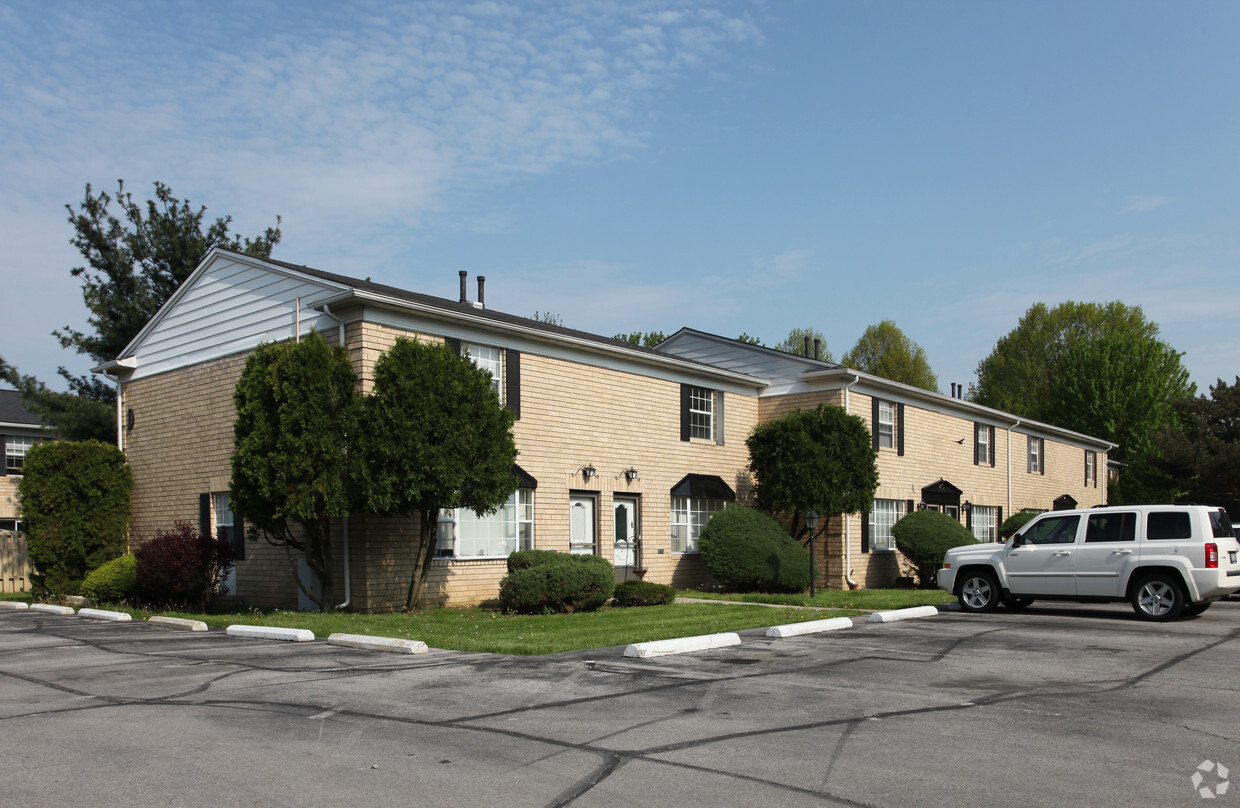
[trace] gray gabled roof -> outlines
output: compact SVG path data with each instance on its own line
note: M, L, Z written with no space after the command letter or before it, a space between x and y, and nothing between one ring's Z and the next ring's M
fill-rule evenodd
M14 390L0 390L0 425L8 424L15 425L25 425L33 427L42 427L42 421L40 417L31 413L23 406L21 392Z

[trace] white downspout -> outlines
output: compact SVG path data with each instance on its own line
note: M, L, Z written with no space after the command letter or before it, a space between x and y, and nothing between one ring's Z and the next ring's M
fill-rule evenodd
M1020 426L1022 421L1018 419L1015 424L1007 427L1007 512L1009 517L1013 515L1012 492L1013 481L1012 480L1012 442L1011 440L1012 430ZM1002 525L996 525L996 536L998 529Z
M845 543L845 568L846 572L845 579L850 589L857 589L859 586L858 582L852 578L851 549L851 520L845 515L845 529L844 533ZM850 407L850 387L859 382L860 376L854 376L852 380L844 387L845 397L845 409L846 413L851 414Z
M336 610L347 608L351 603L350 547L350 518L347 514L343 517L342 530L345 593L345 598L344 602L335 606ZM323 303L322 308L323 313L338 324L338 344L344 348L345 336L345 325L343 320L332 313L327 305Z

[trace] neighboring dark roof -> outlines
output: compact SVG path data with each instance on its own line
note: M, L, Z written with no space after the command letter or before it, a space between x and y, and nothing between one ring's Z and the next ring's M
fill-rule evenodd
M490 320L499 324L519 326L545 332L551 335L573 338L613 347L623 347L665 359L668 354L638 345L592 333L550 324L536 320L476 306L471 302L465 302L413 292L396 287L365 280L323 271L311 267L284 262L264 257L263 261L330 282L351 287L357 290L390 297L399 300L422 304L449 311ZM712 370L720 370L714 366L682 359Z
M688 474L670 490L671 496L705 499L721 499L735 502L736 497L733 491L721 477L713 475Z
M0 390L0 423L21 424L28 424L32 426L41 426L42 422L40 418L26 410L22 403L21 392L13 390Z

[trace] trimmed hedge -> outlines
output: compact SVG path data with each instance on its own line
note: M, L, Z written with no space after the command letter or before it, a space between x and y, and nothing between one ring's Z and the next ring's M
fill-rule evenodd
M892 525L891 531L899 550L915 567L921 588L934 588L937 584L937 571L942 565L944 556L949 548L978 543L971 533L956 519L936 511L926 510L911 512Z
M732 505L715 513L702 531L698 548L705 566L718 581L731 591L754 591L768 593L797 593L807 588L810 581L810 559L808 550L795 540L771 517L754 508L738 505Z
M81 594L99 603L120 603L132 600L137 589L137 558L131 554L126 554L112 560L88 574L81 588Z
M577 555L547 551L523 551L509 556L509 573L501 580L499 601L502 611L530 614L583 612L597 610L611 598L615 585L613 565L605 559L592 555Z
M35 596L78 594L87 574L126 552L132 475L123 454L114 446L95 441L43 443L31 448L25 458L18 487L32 570L32 591Z
M1000 528L999 534L1001 538L1005 540L1016 534L1022 528L1033 518L1038 514L1026 511L1016 513L1005 519Z
M615 585L613 596L614 605L624 607L663 605L672 603L676 597L676 590L671 586L638 580L628 580Z

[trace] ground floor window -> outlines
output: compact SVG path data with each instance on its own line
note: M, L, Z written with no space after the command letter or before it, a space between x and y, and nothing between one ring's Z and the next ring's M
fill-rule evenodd
M708 523L712 515L726 506L725 499L707 499L684 497L672 497L671 515L671 541L673 553L697 553L702 528Z
M453 558L505 557L515 551L533 549L533 489L519 488L496 511L479 516L467 508L440 510L436 551L436 556Z
M973 536L980 542L993 542L997 540L997 509L993 506L972 505L970 509L970 518Z
M875 499L873 508L869 517L869 531L872 550L880 551L891 551L896 549L896 544L891 532L892 526L904 516L906 504L904 500Z

